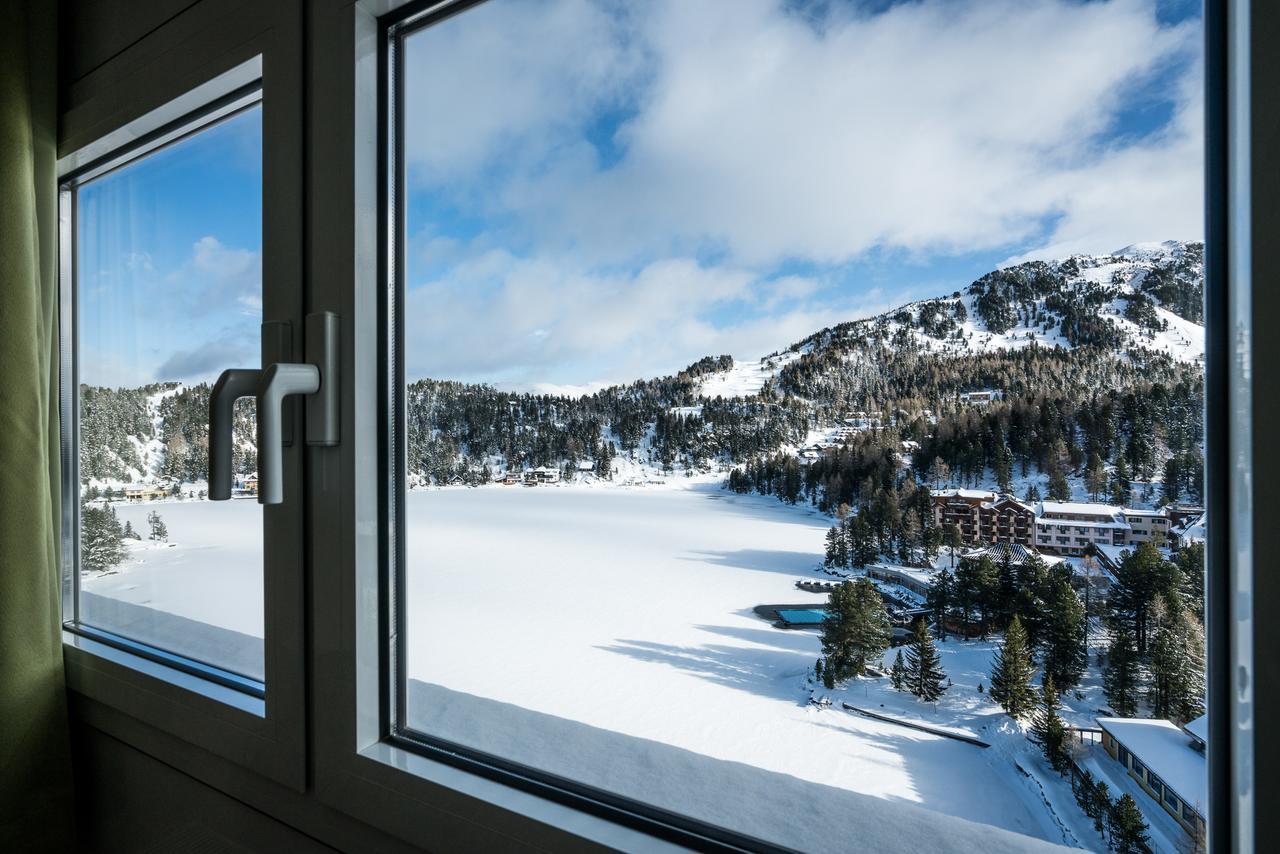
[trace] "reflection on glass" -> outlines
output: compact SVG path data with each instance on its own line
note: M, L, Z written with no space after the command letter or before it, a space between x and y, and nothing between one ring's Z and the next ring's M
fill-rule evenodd
M257 503L255 429L252 399L239 402L235 426L236 497L243 499L216 506L207 501L208 396L212 382L224 367L257 366L261 315L261 107L254 106L77 187L76 254L80 399L80 616L83 623L257 679L263 676L262 517Z
M1154 848L1173 851L1194 837L1205 810L1204 758L1193 732L1203 712L1203 350L1199 11L1116 4L1019 3L657 2L638 8L605 0L496 0L404 37L405 321L406 727L801 850L878 848L868 813L885 833L944 814L979 823L946 831L957 849L994 850L1008 831L1104 851L1101 788Z

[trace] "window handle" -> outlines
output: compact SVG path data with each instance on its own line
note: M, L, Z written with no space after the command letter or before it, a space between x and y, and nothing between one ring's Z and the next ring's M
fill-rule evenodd
M262 371L255 369L229 369L222 372L212 389L209 402L210 412L210 426L208 440L208 455L209 499L214 500L228 500L231 496L233 473L233 439L234 405L239 398L257 395Z
M275 362L261 370L231 369L222 372L210 395L209 467L209 497L213 500L228 500L232 492L233 411L235 401L241 397L257 396L257 448L259 472L258 501L262 504L278 504L282 501L283 484L284 400L291 395L308 395L306 433L307 445L332 446L339 444L338 316L330 312L317 312L306 317L306 363ZM287 342L287 326L282 334L279 322L264 324L264 353L280 350L278 339L284 334ZM277 342L271 351L266 350L268 340Z
M257 400L259 480L258 489L258 502L265 505L282 503L283 494L283 472L282 468L283 446L283 404L286 397L297 394L308 395L318 392L321 386L321 372L315 365L302 363L273 363L263 370Z
M307 395L306 418L306 443L311 446L336 446L339 442L339 419L338 316L331 312L316 312L305 317L307 363L273 363L263 370L258 389L258 450L259 480L258 499L261 504L280 504L283 498L283 485L284 399L293 394Z

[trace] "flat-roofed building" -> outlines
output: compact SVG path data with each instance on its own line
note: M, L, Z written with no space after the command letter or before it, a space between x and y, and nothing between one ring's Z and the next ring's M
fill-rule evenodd
M1203 740L1190 731L1179 727L1168 720L1129 718L1098 718L1097 722L1103 734L1103 747L1111 757L1121 764L1144 792L1167 813L1175 818L1193 838L1198 838L1204 829L1208 784ZM1198 722L1192 721L1187 728L1195 726Z

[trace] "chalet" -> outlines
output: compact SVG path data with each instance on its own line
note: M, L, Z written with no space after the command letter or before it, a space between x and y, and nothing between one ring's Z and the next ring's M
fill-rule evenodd
M1004 398L1004 391L997 389L981 389L958 394L961 403L981 405L986 405Z
M1185 730L1167 720L1127 718L1098 718L1097 722L1103 734L1103 747L1109 755L1124 767L1146 795L1180 823L1194 839L1204 831L1208 781L1203 738L1190 729L1204 720L1192 721Z
M158 485L150 484L131 484L123 488L124 496L127 500L136 501L154 500L168 496L171 492Z
M562 477L559 469L541 466L532 470L524 472L523 479L524 486L534 486L542 484L551 484L558 483Z
M1031 546L1036 521L1034 508L1007 495L978 490L950 489L933 492L931 496L935 523L943 530L953 525L959 528L962 541L969 544L1005 542Z

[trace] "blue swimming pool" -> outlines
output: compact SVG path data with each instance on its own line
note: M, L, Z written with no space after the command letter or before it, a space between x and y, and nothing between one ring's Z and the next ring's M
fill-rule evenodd
M825 609L815 608L811 609L781 609L776 612L785 623L796 625L814 625L822 623L826 619L827 613Z

